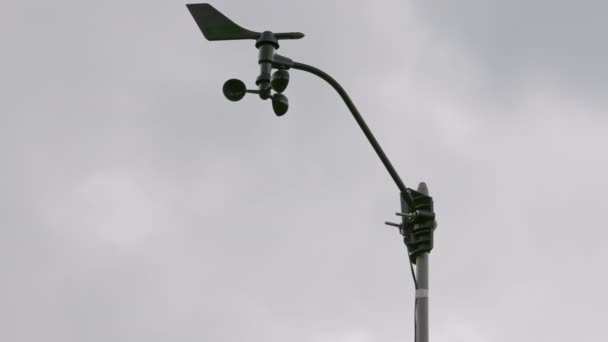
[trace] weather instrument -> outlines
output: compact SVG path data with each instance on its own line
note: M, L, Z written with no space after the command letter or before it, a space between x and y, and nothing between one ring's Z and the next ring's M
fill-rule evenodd
M239 101L248 93L257 94L262 100L271 100L273 110L278 117L283 115L289 110L289 101L284 93L290 81L289 69L296 69L314 74L326 81L338 92L398 188L400 192L401 211L396 214L401 218L401 223L385 223L398 228L408 249L410 265L416 288L416 342L428 342L428 257L433 247L433 234L436 227L435 215L432 198L429 194L425 183L420 183L416 190L406 187L349 96L339 83L325 72L315 67L297 62L276 53L280 46L279 41L289 39L302 39L305 34L298 32L274 33L270 31L257 32L246 29L238 25L207 3L199 4L188 4L187 7L204 36L210 41L243 40L254 40L258 53L259 75L255 81L257 89L247 89L245 83L237 79L229 79L223 86L223 93L229 101ZM413 265L417 265L415 275Z
M271 99L273 110L278 117L285 114L289 108L288 99L283 93L289 82L289 68L293 67L293 61L274 53L279 47L279 41L286 39L299 39L304 37L303 33L296 32L276 33L268 31L256 32L245 29L233 22L208 3L201 4L188 4L187 6L203 35L210 41L243 40L256 40L255 46L259 49L258 62L260 66L260 73L255 82L258 87L258 90L249 90L244 87L244 83L235 79L228 80L224 85L223 90L225 96L231 101L238 101L243 98L246 93L254 93L264 100ZM272 73L273 68L279 69Z

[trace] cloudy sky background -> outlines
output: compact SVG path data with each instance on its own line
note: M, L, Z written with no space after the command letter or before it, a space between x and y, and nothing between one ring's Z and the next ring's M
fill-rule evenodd
M400 234L382 224L399 208L398 191L342 102L329 86L311 75L294 71L287 93L292 108L285 117L275 118L269 103L252 96L230 104L220 93L224 80L238 76L252 86L258 72L257 53L252 42L207 42L180 1L54 1L9 2L1 6L0 151L3 172L0 178L0 341L247 341L340 342L413 341L413 286ZM283 42L279 53L326 70L345 86L408 186L426 181L435 200L439 225L431 261L431 340L436 341L605 341L608 310L608 253L605 249L608 175L608 67L606 5L599 1L376 1L213 1L213 5L249 30L304 31L304 40Z

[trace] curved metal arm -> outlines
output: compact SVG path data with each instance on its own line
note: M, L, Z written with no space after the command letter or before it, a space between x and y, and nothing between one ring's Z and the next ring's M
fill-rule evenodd
M407 189L386 155L363 119L361 115L348 95L339 83L325 72L312 66L296 62L293 62L292 68L309 72L318 76L328 82L340 95L370 143L392 178L401 192L402 193L407 193Z

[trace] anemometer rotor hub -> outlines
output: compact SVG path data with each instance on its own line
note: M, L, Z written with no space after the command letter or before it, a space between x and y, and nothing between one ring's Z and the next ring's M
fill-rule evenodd
M259 48L263 45L267 44L271 44L275 49L279 49L279 45L278 40L274 34L270 31L264 31L257 40L255 45L257 49L258 48Z

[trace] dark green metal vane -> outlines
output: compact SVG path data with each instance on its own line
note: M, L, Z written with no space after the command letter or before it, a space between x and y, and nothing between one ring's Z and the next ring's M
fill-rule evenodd
M210 41L229 40L258 39L262 33L250 31L239 26L225 16L208 3L201 3L199 4L188 4L187 7L192 15L198 26L205 37Z
M186 5L204 36L210 41L233 40L251 39L256 40L261 37L261 33L248 30L243 28L232 21L208 3L202 3L198 4L188 4ZM278 33L274 34L274 38L278 40L283 39L299 39L304 37L304 34L299 32L289 32L285 33Z

